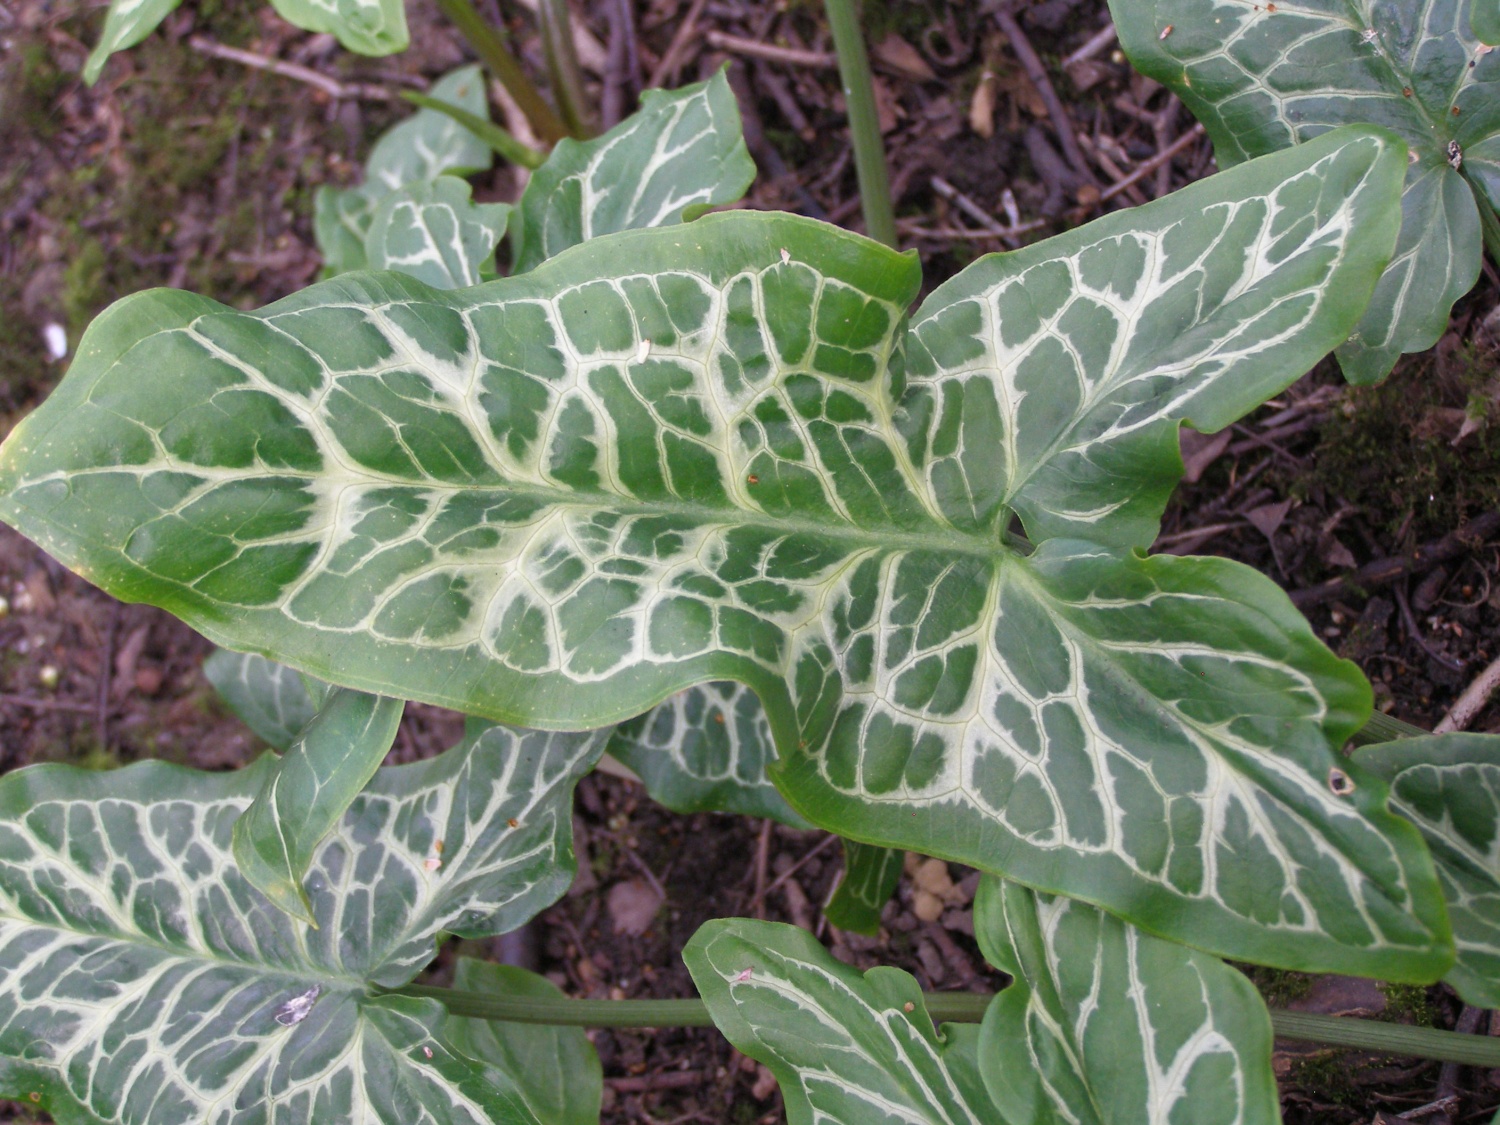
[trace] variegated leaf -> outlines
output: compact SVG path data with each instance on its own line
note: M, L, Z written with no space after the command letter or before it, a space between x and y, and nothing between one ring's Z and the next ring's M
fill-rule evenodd
M345 189L321 186L315 196L314 233L329 276L370 267L365 247L377 209L387 194L448 175L461 176L490 167L492 152L487 144L446 114L424 108L393 126L378 139L366 163L364 183ZM476 65L451 71L433 86L430 96L487 120L488 114L482 74Z
M1172 88L1208 129L1222 167L1312 138L1338 125L1369 121L1398 131L1411 149L1398 251L1353 336L1337 353L1350 382L1373 383L1387 376L1400 354L1429 348L1447 327L1450 308L1476 281L1481 259L1480 212L1468 183L1467 152L1500 136L1500 56L1491 56L1469 29L1468 0L1425 0L1420 4L1351 5L1340 0L1279 4L1248 0L1111 0L1122 45L1137 68Z
M843 836L949 858L1082 898L1227 954L1289 966L1429 980L1445 971L1452 952L1433 873L1416 833L1367 792L1330 793L1331 749L1365 720L1370 689L1353 666L1333 658L1274 584L1229 561L1139 557L1178 474L1177 427L1219 428L1287 385L1350 328L1389 253L1405 150L1386 132L1352 130L1326 136L1023 251L984 259L928 298L907 334L903 315L919 284L916 261L820 223L745 212L591 240L523 276L444 293L390 273L332 280L253 314L163 290L126 299L94 323L66 380L0 449L0 512L55 554L122 598L156 601L220 642L271 653L322 679L514 722L578 728L618 722L698 681L736 679L761 697L781 756L772 774L797 810ZM1043 547L1028 556L1002 539L1014 510Z
M225 702L256 736L274 749L284 751L290 747L298 734L315 715L317 708L298 672L256 654L245 654L217 648L204 662L203 673Z
M1470 11L1470 23L1475 36L1483 43L1491 45L1500 44L1500 0L1471 0Z
M787 924L721 918L704 924L683 950L684 959L717 1027L740 1051L769 1067L781 1087L789 1125L867 1125L875 1121L920 1125L997 1125L997 1116L978 1070L976 1029L948 1024L937 1034L915 979L900 969L879 966L864 974L838 961L807 932Z
M98 79L111 53L129 48L146 38L180 4L182 0L110 0L100 40L89 55L84 67L83 76L86 84L93 85Z
M517 208L513 226L515 273L524 272L566 249L602 234L669 225L694 217L711 206L739 200L755 176L755 167L744 144L735 97L722 70L709 81L671 91L643 91L640 110L604 135L586 142L562 139L544 165L533 174Z
M231 850L243 876L278 907L308 924L317 924L302 883L321 842L342 819L356 796L373 777L394 740L403 710L402 701L335 688L281 758L267 770L261 789L234 826Z
M494 251L504 233L511 206L501 203L477 204L472 201L470 184L454 176L446 175L415 183L386 194L375 208L365 240L365 259L370 269L395 269L439 289L466 288L494 275Z
M718 811L770 818L803 829L810 824L786 803L767 776L767 768L775 757L774 741L766 712L753 692L734 682L709 682L674 695L648 713L620 725L609 742L608 752L638 775L653 799L677 812Z
M1432 852L1447 902L1457 949L1457 963L1445 978L1468 1004L1482 1008L1500 1008L1500 736L1452 733L1433 737L1403 739L1366 748L1356 753L1354 760L1391 784L1391 808L1415 823Z
M1107 914L1076 901L1039 894L1015 884L988 877L982 882L975 905L975 934L988 961L1015 978L985 1013L978 1062L991 1096L1007 1120L1037 1125L1275 1125L1281 1120L1271 1061L1272 1033L1269 1015L1257 991L1245 978L1214 957L1150 936Z
M491 1065L538 1120L548 1125L599 1125L603 1087L602 1068L594 1047L583 1028L511 1023L450 1017L444 1029L449 1041L463 1054ZM453 986L460 990L545 1000L565 1001L564 993L545 978L517 967L459 957Z
M420 764L381 771L317 852L306 886L318 929L286 916L246 881L231 858L232 826L267 779L272 759L235 773L206 774L152 761L105 774L53 765L21 770L0 781L0 1084L6 1096L35 1097L60 1120L163 1125L260 1120L318 1125L330 1122L437 1123L537 1122L501 1075L456 1051L443 1037L444 1010L434 1001L371 996L371 985L399 986L432 958L438 934L490 935L519 925L562 893L572 874L570 819L572 789L601 753L598 736L507 732L496 728L471 744Z
M405 50L409 43L404 0L271 0L280 15L290 23L310 31L333 34L345 48L360 54L379 57Z
M899 850L867 845L846 839L842 841L844 853L844 870L835 891L824 909L824 915L834 926L873 936L878 930L882 912L894 892L903 868L904 853Z

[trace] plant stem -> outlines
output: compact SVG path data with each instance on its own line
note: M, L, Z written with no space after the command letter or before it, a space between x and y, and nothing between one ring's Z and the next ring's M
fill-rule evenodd
M486 66L507 90L525 115L539 137L552 144L568 135L566 127L525 75L519 64L507 47L504 39L475 9L469 0L437 0L438 6L480 56Z
M847 109L851 139L865 225L869 236L893 248L898 244L884 149L878 121L872 76L865 44L854 7L855 0L824 0L833 38Z
M649 1028L714 1026L705 1004L697 999L641 1000L550 1000L510 997L422 985L408 985L383 994L439 1000L453 1015L509 1022L572 1026ZM1274 1033L1287 1039L1358 1048L1400 1056L1449 1060L1480 1067L1500 1067L1500 1038L1347 1017L1319 1015L1275 1009L1270 1012ZM943 992L923 994L924 1005L935 1022L980 1022L994 995L981 993Z
M513 163L535 170L546 160L546 154L526 145L502 127L458 107L421 93L406 91L400 96L412 104L444 114L474 134L496 152Z
M1430 733L1424 729L1391 717L1377 711L1372 714L1370 720L1352 736L1352 740L1355 744L1361 746L1407 738L1424 736Z
M592 134L581 72L573 40L570 14L566 0L539 0L537 11L553 94L569 132L576 138L586 138Z

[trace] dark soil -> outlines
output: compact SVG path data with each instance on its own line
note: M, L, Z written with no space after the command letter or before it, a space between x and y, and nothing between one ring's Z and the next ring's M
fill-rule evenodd
M195 36L387 90L418 86L466 58L466 48L426 0L410 3L414 48L387 60L359 59L279 21L266 4L191 0L88 90L77 76L101 25L102 7L79 0L0 0L0 434L48 393L66 365L47 358L43 326L61 325L70 345L107 302L153 284L187 287L242 307L255 307L305 286L320 268L311 233L312 193L320 183L350 181L371 137L402 112L387 99L336 99L302 82L213 58L191 44ZM1348 390L1328 362L1220 440L1187 437L1191 476L1168 515L1158 550L1228 555L1263 571L1294 593L1327 643L1365 669L1382 710L1428 728L1500 650L1500 531L1492 525L1446 561L1379 584L1347 581L1359 566L1408 553L1500 508L1500 365L1482 322L1498 301L1494 281L1482 279L1433 353L1407 359L1382 389ZM1065 69L1060 64L1108 23L1102 0L1043 0L1020 16L1078 130L1092 140L1083 172L1067 165L1041 95L985 4L867 2L902 240L922 253L930 287L1001 242L969 208L1002 225L1037 223L1028 240L1165 193L1214 168L1201 136L1103 203L1112 185L1180 139L1193 122L1162 89L1130 72L1111 43ZM972 874L953 867L951 900L937 921L920 921L906 878L876 940L829 931L818 910L842 861L823 835L725 816L672 816L627 781L597 774L580 785L576 818L581 874L571 893L517 938L497 939L487 952L533 966L579 997L690 996L692 988L677 951L705 918L745 913L795 922L824 933L840 956L859 965L899 964L931 989L999 987L971 940ZM0 769L58 760L102 769L149 756L220 770L242 765L263 749L223 708L199 671L208 643L160 611L115 603L0 526ZM831 51L819 5L708 0L663 79L667 86L707 75L728 59L761 176L749 203L861 226L836 70L753 55L724 36L797 51ZM607 1080L606 1123L783 1121L770 1076L709 1031L596 1033ZM1483 1120L1500 1098L1500 1075L1286 1044L1277 1059L1287 1121L1341 1125L1429 1105L1443 1080L1459 1094L1450 1121ZM586 72L601 105L628 108L645 78L660 67L689 0L592 0L578 7L608 63ZM1461 1008L1447 988L1391 988L1252 969L1271 1003L1453 1027ZM458 716L410 705L393 757L402 761L437 752L456 738ZM534 22L521 4L505 4L508 29L533 75L545 75ZM622 903L645 893L666 896L643 933L621 933ZM503 167L476 183L479 199L514 199L517 177ZM1491 705L1470 728L1500 731L1500 708ZM39 1120L32 1106L13 1106L12 1119Z

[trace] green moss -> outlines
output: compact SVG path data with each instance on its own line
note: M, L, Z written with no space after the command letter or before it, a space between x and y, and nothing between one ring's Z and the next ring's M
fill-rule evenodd
M1232 962L1233 966L1246 976L1257 989L1268 1006L1279 1008L1287 1007L1290 1003L1307 995L1310 991L1316 978L1310 974L1295 972L1246 963Z
M1337 1105L1354 1105L1363 1101L1363 1094L1354 1077L1353 1068L1344 1053L1330 1052L1308 1057L1293 1064L1289 1076L1290 1082L1322 1100Z
M1440 1012L1431 999L1429 986L1378 982L1378 987L1387 999L1387 1009L1378 1017L1388 1022L1408 1023L1420 1026L1438 1026Z

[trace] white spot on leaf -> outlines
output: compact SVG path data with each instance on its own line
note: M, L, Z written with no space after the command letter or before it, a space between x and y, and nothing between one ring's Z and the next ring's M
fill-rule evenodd
M277 1011L274 1017L277 1023L283 1026L290 1027L302 1022L308 1015L321 993L321 985L314 985L303 993L285 1002Z

